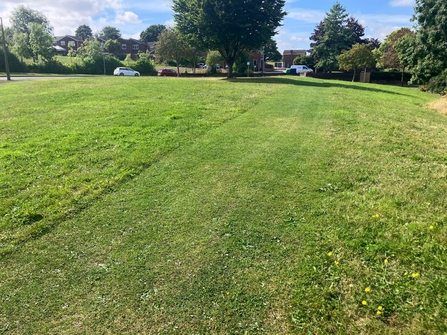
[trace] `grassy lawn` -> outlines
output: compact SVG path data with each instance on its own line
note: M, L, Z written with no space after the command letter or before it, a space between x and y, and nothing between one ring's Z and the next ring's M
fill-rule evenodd
M447 117L426 107L437 98L413 89L292 77L227 80L142 77L138 78L97 77L76 79L17 82L0 85L0 334L425 334L447 333Z

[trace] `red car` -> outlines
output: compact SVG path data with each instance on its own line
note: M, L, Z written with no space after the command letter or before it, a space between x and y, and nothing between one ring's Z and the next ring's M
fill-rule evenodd
M176 72L175 70L168 68L165 68L158 70L158 76L178 76L177 70Z

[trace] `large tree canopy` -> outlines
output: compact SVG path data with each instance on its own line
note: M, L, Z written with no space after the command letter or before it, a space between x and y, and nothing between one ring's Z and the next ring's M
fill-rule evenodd
M413 76L412 81L422 83L428 82L433 77L438 75L447 68L447 5L445 0L416 0L414 20L417 21L417 27L416 38L414 42L410 43L413 54Z
M350 49L354 43L367 43L363 38L364 34L364 28L356 19L349 15L344 7L337 1L326 15L325 19L318 24L310 38L314 42L310 44L313 49L312 54L317 61L316 66L326 71L334 70L338 68L337 58L342 51Z
M38 60L39 54L45 60L51 59L51 55L48 50L52 45L53 36L52 36L53 28L50 26L49 21L41 12L32 9L26 6L21 5L14 9L10 18L11 28L14 34L14 43L13 50L22 58L33 58L34 62ZM30 38L32 35L32 42Z
M93 36L92 30L89 26L84 24L85 25L80 25L75 31L75 36L81 37L85 40Z
M98 36L106 40L110 40L109 39L113 40L117 39L121 37L121 33L120 32L117 28L110 26L105 26L98 34Z
M371 67L375 65L375 59L368 45L356 43L350 50L344 50L338 58L339 65L340 69L349 70L354 70L352 81L354 82L357 69L367 68Z
M31 31L30 24L33 23L41 24L47 32L51 34L53 33L53 29L50 25L49 21L44 14L36 10L34 10L24 5L20 5L12 11L12 14L10 18L11 26L14 33L25 33L28 37Z
M225 0L173 0L174 16L178 29L187 39L191 45L202 50L218 50L229 66L228 77L232 77L232 66L241 53L259 50L275 35L277 29L286 13L283 9L286 0L247 0L243 1Z
M153 24L155 25L151 25L145 29L145 30L140 33L140 39L145 41L148 42L154 42L158 41L158 38L161 33L167 29L165 25L159 24Z

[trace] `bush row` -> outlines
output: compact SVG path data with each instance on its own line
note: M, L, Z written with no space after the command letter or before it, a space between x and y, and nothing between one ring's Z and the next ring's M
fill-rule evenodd
M99 59L95 60L87 58L80 62L67 64L63 64L55 59L43 63L35 64L36 63L26 64L20 61L15 54L8 53L8 60L10 72L19 73L23 73L27 72L38 73L65 74L104 74L104 69L107 74L112 74L115 68L123 65L119 59L113 56L107 56L103 59ZM141 58L131 65L136 70L143 74L151 74L156 73L154 63L150 60L145 58ZM3 51L0 47L0 72L5 72L5 64Z

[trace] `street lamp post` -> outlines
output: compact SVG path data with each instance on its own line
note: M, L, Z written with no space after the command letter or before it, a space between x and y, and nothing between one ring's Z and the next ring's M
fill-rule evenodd
M2 18L0 17L1 30L2 34L2 43L4 54L5 66L5 70L8 82L9 81L11 80L10 75L8 57L8 51L6 45L5 37L4 32Z

